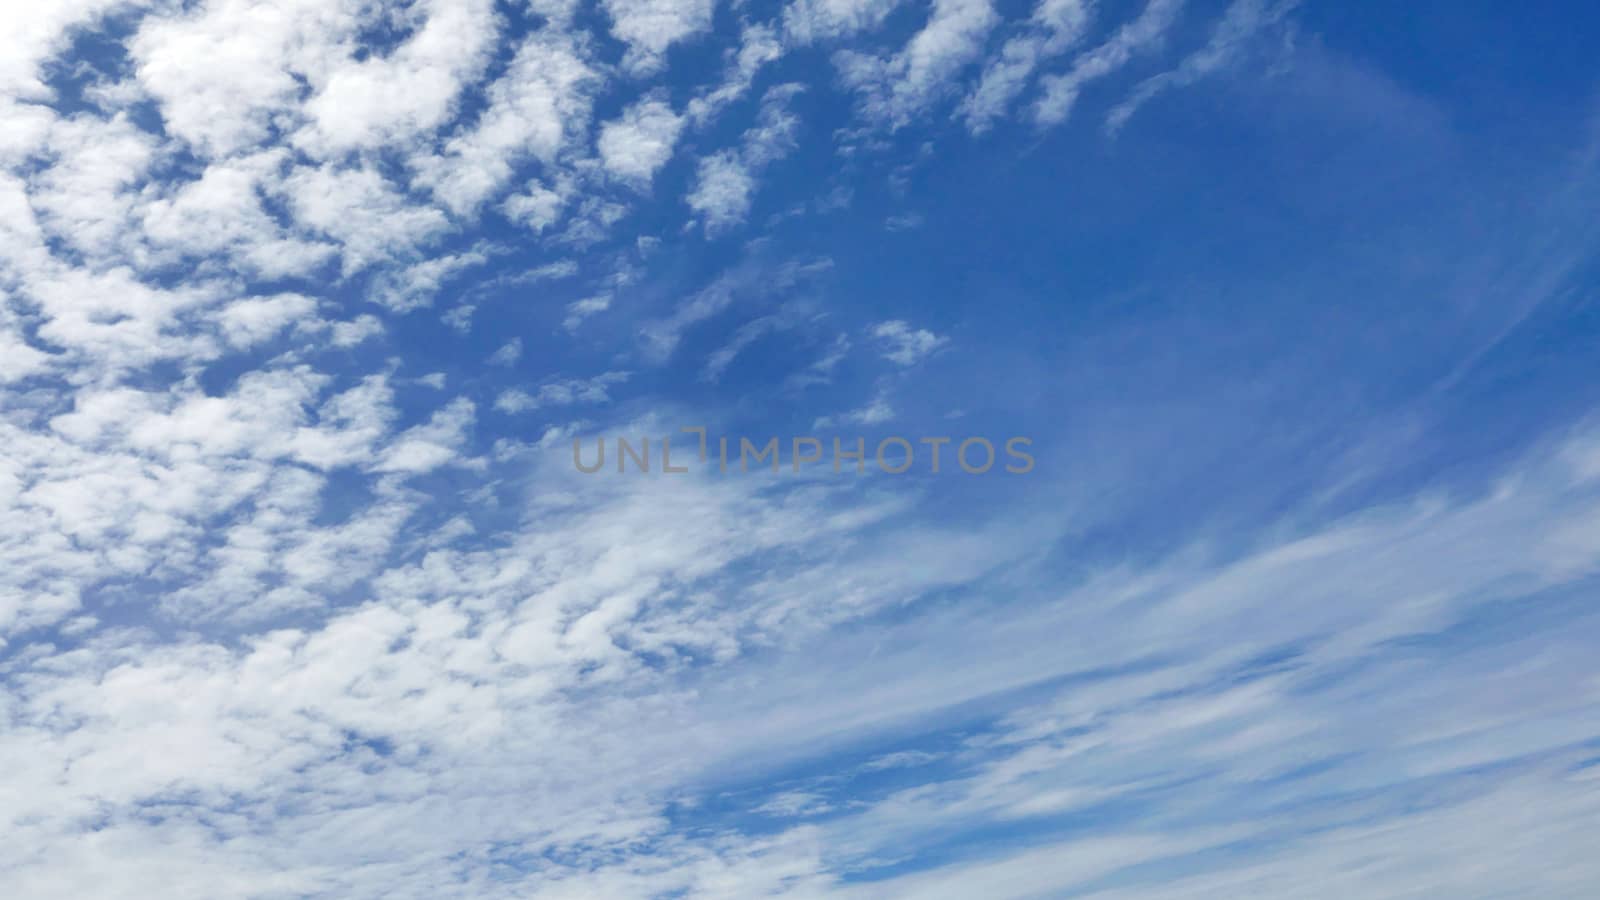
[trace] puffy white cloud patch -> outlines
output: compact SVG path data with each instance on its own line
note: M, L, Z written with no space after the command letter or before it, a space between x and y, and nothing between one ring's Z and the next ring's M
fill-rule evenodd
M685 199L691 210L698 214L709 232L723 231L743 221L749 213L758 184L757 177L766 167L787 155L794 147L800 120L789 109L790 100L803 89L793 83L770 88L764 95L758 122L743 134L740 147L723 150L700 160L694 186Z
M1093 7L1087 0L1040 0L1022 33L1008 39L999 52L985 65L980 79L962 103L961 112L973 133L982 133L1007 114L1012 103L1028 85L1038 65L1068 50L1080 40L1090 23Z
M413 143L443 125L456 113L461 91L481 74L496 43L501 18L494 14L493 0L434 0L416 4L405 15L421 23L408 22L414 31L396 50L381 56L343 60L325 73L303 109L310 121L292 138L295 144L324 156L368 148L394 141Z
M586 44L572 36L546 29L525 37L505 73L488 88L485 107L471 128L446 140L442 152L417 155L412 162L420 184L430 189L443 205L459 214L470 214L511 179L518 164L528 157L549 163L568 142L588 132L592 93L600 78L587 60Z
M715 155L704 158L699 163L695 187L686 198L688 206L703 217L708 229L714 231L723 229L743 221L750 209L756 184L755 179L738 154L733 151L723 151Z
M661 67L666 50L674 44L709 28L715 0L604 0L604 7L612 22L612 34L628 45L627 64L637 72L648 72Z
M980 56L988 34L999 20L990 0L935 0L927 23L895 55L885 58L844 50L835 57L844 80L861 94L864 114L893 128L903 126L940 94L953 88L953 76Z
M937 335L927 329L918 329L901 320L892 320L876 324L870 330L871 335L880 343L884 357L902 366L913 365L948 343L948 338Z
M657 170L670 159L685 121L661 100L647 100L631 106L621 117L602 126L598 142L599 153L606 169L620 178L647 185Z

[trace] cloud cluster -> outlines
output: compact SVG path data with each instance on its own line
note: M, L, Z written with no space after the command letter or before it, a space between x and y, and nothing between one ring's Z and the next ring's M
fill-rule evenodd
M796 336L795 362L771 383L821 393L858 363L874 388L818 422L872 428L894 418L893 379L958 352L942 318L881 309L863 319L826 302L827 257L775 249L751 223L843 206L834 164L916 128L923 143L1064 120L1086 86L1171 41L1182 3L1154 0L1137 10L1042 0L1013 22L988 0L793 0L770 12L707 0L534 0L83 2L15 4L0 40L0 750L0 884L23 897L1023 897L1072 889L1128 896L1294 894L1308 871L1341 892L1566 889L1594 881L1582 824L1594 819L1592 624L1489 646L1462 634L1528 596L1577 593L1596 572L1600 466L1588 431L1514 461L1473 496L1405 496L1224 551L1200 539L1137 565L1049 569L1094 512L1040 501L988 516L930 517L917 489L817 476L588 479L571 471L570 437L659 431L678 395L715 394L755 341ZM1293 4L1237 0L1171 68L1138 81L1106 115L1114 130L1154 98L1221 71L1288 23ZM1360 865L1394 837L1432 851L1379 867ZM1484 846L1482 820L1516 821L1517 852ZM670 241L686 236L711 248L704 278ZM976 839L1024 827L1026 841L1001 845Z

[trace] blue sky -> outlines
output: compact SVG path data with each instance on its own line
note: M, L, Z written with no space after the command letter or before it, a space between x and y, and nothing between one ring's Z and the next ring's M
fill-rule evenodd
M876 898L1594 896L1600 786L1600 431L1595 361L1600 139L1590 6L1423 2L1403 9L1297 0L533 0L61 2L8 5L0 56L0 882L20 897ZM666 436L686 473L577 472L572 447ZM783 469L728 472L694 461L689 428L783 446ZM963 439L1029 439L1031 471L964 473L949 455ZM916 448L904 475L879 470L871 449L895 436ZM868 447L866 472L831 471L833 440ZM822 463L789 466L794 437L822 441ZM935 473L922 439L952 438Z

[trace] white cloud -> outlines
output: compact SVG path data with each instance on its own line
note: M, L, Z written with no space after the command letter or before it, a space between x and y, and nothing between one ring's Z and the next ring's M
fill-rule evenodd
M346 275L380 262L414 256L448 230L448 220L440 210L411 203L395 186L371 167L345 168L324 166L297 168L283 181L289 204L299 222L339 241Z
M589 378L560 380L545 383L532 393L517 389L508 390L498 397L495 404L497 409L510 413L519 413L544 408L569 406L579 404L602 404L610 402L609 388L628 381L630 373L618 371L604 373Z
M350 321L337 323L333 326L331 340L334 346L347 348L355 346L374 336L382 333L384 329L380 320L371 315L362 315Z
M745 349L762 337L782 327L782 320L777 316L764 316L753 320L740 327L729 342L711 354L701 372L701 380L713 382L719 380L726 369Z
M895 419L896 413L890 401L886 390L878 389L864 406L840 414L820 417L814 420L812 427L817 430L831 429L843 425L855 425L870 426L882 424Z
M490 255L487 249L481 247L462 252L437 256L397 269L386 270L376 281L373 299L392 309L403 312L430 304L446 283L457 278L464 272L488 262Z
M502 209L506 216L513 221L527 226L536 232L541 232L558 222L569 199L570 187L564 184L552 189L536 181L529 184L524 192L508 196L502 205Z
M603 4L612 22L612 33L629 46L626 65L637 73L647 73L660 68L664 63L665 52L670 46L710 28L714 0L604 0Z
M1540 690L1583 669L1591 635L1576 634L1495 680L1504 703L1484 706L1481 660L1460 658L1461 671L1351 669L1366 651L1478 599L1486 587L1536 577L1550 529L1593 519L1595 496L1558 463L1530 462L1512 492L1469 503L1386 509L1218 567L1195 569L1192 554L1139 573L1107 572L1064 597L998 618L990 608L954 609L849 637L808 622L900 606L908 595L982 577L999 546L1024 556L1053 539L1024 528L981 536L859 529L895 511L882 509L846 525L838 500L793 491L777 504L743 481L577 480L555 464L532 482L543 516L483 547L442 547L374 569L404 507L390 494L368 515L294 538L317 508L318 480L283 471L258 493L256 522L241 522L216 549L220 592L288 603L304 587L368 571L373 598L308 625L263 632L236 644L110 634L76 651L38 653L15 683L1 755L15 763L8 787L9 882L44 898L114 882L154 892L147 861L159 858L164 882L239 897L278 884L313 893L377 897L401 882L443 895L571 894L645 897L673 890L762 896L803 885L817 897L1022 895L1089 887L1114 872L1125 896L1160 895L1136 867L1249 840L1249 857L1224 871L1192 870L1176 889L1198 897L1291 886L1309 865L1358 894L1397 878L1422 890L1460 885L1455 864L1496 810L1542 810L1526 846L1546 852L1505 884L1583 884L1591 871L1565 860L1589 807L1586 793L1539 771L1420 808L1406 796L1405 771L1363 763L1352 749L1376 745L1412 754L1411 763L1482 770L1483 762L1554 753L1581 730L1553 728L1583 695ZM906 733L907 714L937 731L950 723L955 768L925 753L894 784L841 809L828 781L786 786L749 806L773 814L824 815L771 836L675 837L660 812L709 771L786 759L796 730L871 745ZM929 870L850 879L960 823L998 827L1132 789L1215 816L1240 803L1232 820L1115 823L1038 846L969 854ZM1252 809L1236 791L1305 765L1308 746L1377 781L1353 811L1348 793L1277 794L1279 801L1332 801L1314 831L1297 831L1307 819ZM1370 622L1357 642L1323 647L1292 667L1252 676L1237 664L1286 641L1304 642ZM1440 858L1407 854L1411 868L1350 869L1396 831L1442 845ZM471 851L488 841L560 861L563 848L598 854L594 862L556 862L512 876ZM987 705L1024 684L1032 698L980 736L937 711ZM759 560L763 577L721 604L712 590L683 590L691 605L656 602L663 585L724 585L744 560ZM777 624L797 653L741 657L739 637ZM31 847L78 847L94 836L83 872L40 864ZM690 692L659 659L705 659ZM1381 814L1384 794L1406 808L1368 829L1347 813ZM1366 575L1361 591L1330 575L1354 565ZM1202 784L1158 777L1175 769L1209 772ZM396 446L454 440L449 434L406 434ZM475 811L442 830L440 807ZM1150 657L1172 663L1116 669L1109 662ZM1316 595L1282 611L1285 587ZM1471 709L1471 733L1439 731ZM559 813L554 825L528 820L527 808ZM1457 547L1482 548L1464 572ZM44 771L65 756L74 764L52 778ZM102 416L130 408L125 397L104 405ZM957 662L932 672L928 655ZM640 842L662 845L641 862Z
M16 381L47 370L49 356L29 345L21 335L17 334L8 326L0 326L0 384Z
M694 186L685 198L687 204L699 217L709 232L723 231L744 221L750 211L757 186L756 176L771 164L794 150L799 121L788 109L790 100L803 89L797 84L785 84L769 89L764 96L757 123L743 133L741 147L717 152L700 160Z
M248 347L270 338L285 328L298 322L305 322L313 316L316 310L316 302L310 298L296 294L283 294L270 297L248 298L230 303L217 314L225 339L236 348Z
M670 159L683 124L683 118L675 113L666 103L659 100L648 100L637 103L625 110L621 117L602 126L598 143L598 149L605 168L618 177L647 186L657 170Z
M512 366L521 358L523 346L521 338L513 338L512 340L504 344L491 355L487 361L490 365L501 366Z
M458 98L465 85L482 74L494 46L500 22L491 0L424 0L409 11L424 20L404 43L387 56L342 60L323 75L315 92L302 107L309 122L292 138L295 144L323 156L370 148L396 140L409 143L445 124L455 115Z
M1137 18L1123 25L1105 42L1075 58L1068 72L1047 76L1041 80L1042 95L1036 103L1033 112L1036 123L1042 126L1056 125L1068 118L1083 85L1120 69L1139 54L1153 51L1158 48L1184 7L1184 0L1150 0Z
M694 188L685 198L689 208L701 216L709 230L718 231L742 222L749 213L756 182L747 167L735 151L723 151L700 160Z
M42 100L50 97L50 91L39 77L39 66L64 51L76 30L91 25L102 16L143 5L122 0L63 0L51 3L11 3L6 6L7 27L0 32L0 97L14 97L30 100Z
M265 141L275 128L290 126L296 119L302 78L317 83L346 56L346 43L373 9L357 0L288 0L273 5L235 0L215 0L193 8L188 15L147 17L127 45L141 86L159 102L165 129L207 157L229 156Z
M819 795L809 792L796 790L780 794L753 808L750 812L775 818L800 818L817 815L831 811L833 807Z
M428 423L411 428L399 435L385 453L377 461L373 471L418 474L427 472L449 463L461 463L466 461L458 457L474 419L474 405L464 398L458 398L436 413Z
M506 72L487 89L487 105L471 128L447 140L442 153L421 155L413 159L418 183L430 189L443 204L458 215L469 215L511 179L518 165L529 156L548 165L568 142L587 133L593 90L600 78L587 62L584 46L566 34L545 29L529 35L518 49Z
M1187 57L1173 70L1147 79L1139 84L1130 95L1108 114L1106 128L1112 135L1119 131L1140 107L1159 94L1174 87L1184 87L1231 64L1242 51L1245 45L1263 31L1283 21L1298 5L1298 0L1236 0L1228 8L1213 30L1205 46Z
M653 362L662 362L673 354L685 331L737 303L765 304L781 298L786 294L808 284L817 276L832 269L832 260L791 261L775 265L756 252L678 305L669 317L645 322L639 329L645 355Z
M801 371L789 377L784 384L791 389L802 389L810 386L831 383L835 370L847 355L851 347L849 339L845 335L841 334L836 336L833 342L821 356Z
M884 357L902 366L914 365L948 343L948 339L925 329L916 329L902 320L891 320L876 324L870 329L870 333L881 345Z
M128 251L127 235L136 210L137 190L156 158L157 141L121 116L104 121L87 116L53 121L45 136L53 164L29 180L28 191L31 203L41 223L69 247L95 257L115 255Z
M703 125L713 118L723 109L749 91L758 72L764 67L782 57L784 48L774 27L761 23L745 24L742 31L739 49L730 62L720 84L690 101L686 113L695 123Z
M1006 115L1012 102L1027 87L1037 66L1042 62L1060 55L1075 45L1087 30L1093 8L1087 0L1040 0L1022 33L1006 41L997 55L987 62L978 83L961 104L961 112L973 134L982 134L998 119Z
M181 259L227 253L242 271L266 279L310 275L339 252L332 244L291 235L263 209L261 191L276 188L287 156L280 151L268 151L208 165L197 180L184 184L169 196L152 200L141 209L143 232L152 243Z
M988 35L999 20L989 0L935 0L927 23L897 53L889 57L879 57L843 50L834 58L846 83L860 94L862 111L870 118L892 128L900 128L947 91L955 89L955 76L980 55Z
M567 315L563 322L563 327L569 331L577 329L585 319L611 308L612 296L608 294L598 294L573 302L567 306Z
M899 0L794 0L784 9L783 18L786 38L792 43L803 44L846 37L859 32L875 29L899 6Z

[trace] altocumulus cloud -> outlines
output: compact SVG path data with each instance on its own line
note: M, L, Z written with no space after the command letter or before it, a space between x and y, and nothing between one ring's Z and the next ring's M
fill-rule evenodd
M1600 874L1590 847L1600 804L1600 625L1590 596L1600 571L1600 392L1587 379L1599 180L1581 26L1462 20L1436 57L1498 60L1487 79L1538 128L1484 114L1476 79L1447 79L1380 39L1387 11L1337 16L1306 2L715 0L267 0L11 3L0 39L0 636L0 885L25 898L505 897L1593 896ZM706 423L719 432L877 441L887 434L1029 435L1038 467L1013 479L772 475L587 478L571 468L571 442Z

